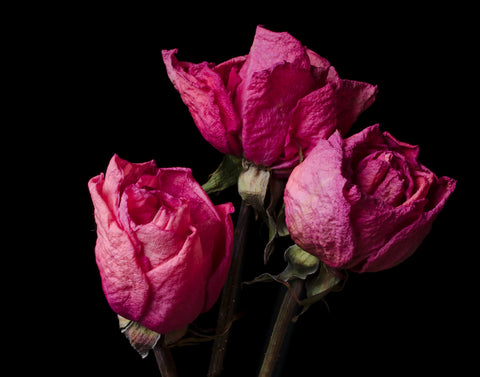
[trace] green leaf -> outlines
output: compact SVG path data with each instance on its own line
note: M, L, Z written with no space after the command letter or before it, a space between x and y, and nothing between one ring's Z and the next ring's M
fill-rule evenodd
M273 177L269 181L270 193L270 202L266 210L267 219L266 220L269 230L269 239L264 250L264 263L266 264L275 247L275 239L280 236L280 232L284 235L286 227L284 213L282 215L282 209L284 210L283 196L286 183L286 181ZM277 213L277 209L280 202L283 203L278 214Z
M307 311L310 306L324 299L327 294L333 291L337 291L342 289L345 281L346 281L346 277L342 275L339 270L328 267L325 263L321 263L316 273L308 278L305 285L307 297L300 302L304 307L301 313L296 316L294 320L296 321L298 317Z
M287 265L284 271L277 275L266 273L260 275L251 281L242 284L251 284L261 282L269 282L274 281L282 283L282 284L297 278L303 280L317 271L320 264L320 262L318 258L306 252L296 245L290 246L292 247L287 248L284 255L287 262Z
M209 194L210 194L222 191L227 188L237 184L238 179L240 174L243 170L242 161L241 157L238 157L230 155L225 155L222 161L216 170L210 175L208 181L201 187Z
M306 252L297 245L293 245L285 251L285 259L287 262L287 266L285 270L277 276L280 280L287 281L293 278L298 278L304 280L309 276L313 274L317 271L320 264L320 260L316 257Z

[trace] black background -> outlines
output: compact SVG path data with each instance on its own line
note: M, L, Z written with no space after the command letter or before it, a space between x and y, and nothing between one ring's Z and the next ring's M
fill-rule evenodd
M474 191L474 145L479 120L468 117L478 99L474 83L478 75L473 68L473 29L469 16L473 11L458 4L453 8L448 4L422 7L404 2L372 7L319 2L313 7L296 2L269 5L225 4L221 7L183 4L155 9L110 6L72 6L19 10L8 36L21 37L12 43L11 59L13 84L9 98L12 111L9 163L20 179L9 179L5 186L19 193L25 210L14 204L15 228L21 232L12 251L16 285L26 284L29 288L20 290L3 315L23 331L15 350L18 371L33 368L55 374L91 373L118 376L158 376L153 355L142 361L118 330L116 318L104 298L94 257L95 231L92 206L87 188L87 180L105 170L114 152L133 163L155 159L159 167L188 166L201 184L220 162L222 155L204 141L165 72L160 50L179 48L179 59L194 62L209 61L219 63L235 56L247 54L258 23L273 31L288 31L302 43L329 60L343 78L365 81L379 86L377 101L359 118L351 134L377 122L402 141L420 145L422 162L440 176L445 175L458 179L457 189L414 257L394 269L373 274L351 274L343 291L327 296L327 305L317 304L301 317L291 336L288 353L283 356L283 372L277 377L367 374L387 376L395 372L435 373L441 371L462 375L472 357L477 337L473 311L476 300L474 261L479 250L472 232L478 221ZM235 323L226 362L225 376L256 376L277 299L284 291L273 283L243 287L239 310L245 315ZM266 270L277 273L283 268L280 252L266 269L262 263L262 247L266 235L259 223L252 223L244 281ZM181 376L206 376L211 343L172 350ZM206 328L214 328L217 306L209 313L200 316L197 323ZM212 199L217 203L229 201L240 207L234 189Z

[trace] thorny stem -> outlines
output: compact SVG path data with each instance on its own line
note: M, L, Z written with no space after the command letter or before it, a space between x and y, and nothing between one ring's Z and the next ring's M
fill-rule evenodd
M285 337L289 326L292 321L293 314L298 304L298 297L303 289L304 283L301 279L295 279L290 284L291 289L287 290L277 315L277 318L271 335L266 353L264 357L263 363L258 377L272 377L283 343Z
M178 377L176 366L172 355L170 349L165 346L163 334L161 338L157 343L153 349L154 353L157 363L159 369L162 377Z
M224 286L219 311L217 326L216 337L213 345L211 358L208 373L208 377L219 377L222 371L226 348L230 332L228 328L231 324L234 314L234 309L239 285L240 271L243 259L247 229L251 211L251 207L242 200L241 206L234 234L234 240L231 266Z

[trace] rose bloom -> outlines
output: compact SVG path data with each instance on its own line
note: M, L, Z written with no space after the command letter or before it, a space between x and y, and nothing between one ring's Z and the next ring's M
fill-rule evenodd
M397 140L387 132L380 133L379 126L375 125L365 129L361 132L343 140L339 133L335 133L327 140L321 140L307 158L294 169L287 183L284 197L285 201L286 224L295 243L308 252L318 257L329 266L360 272L372 272L387 269L400 263L413 254L430 230L433 222L454 190L457 181L447 177L438 177L418 161L419 148Z
M115 155L110 161L105 175L101 174L91 179L88 184L94 206L95 220L97 225L96 260L100 273L104 292L111 307L117 314L140 323L150 329L162 334L185 327L201 313L210 309L218 297L224 283L230 265L233 239L233 228L230 215L234 210L230 203L214 206L207 195L193 177L190 168L157 168L154 161L143 163L129 163Z
M222 153L244 157L255 164L270 167L278 172L283 170L287 172L299 162L300 154L307 155L319 139L326 139L338 128L343 135L347 132L360 114L374 102L377 87L362 82L340 79L335 69L328 61L306 47L286 32L276 33L259 26L248 55L236 57L218 65L205 62L198 64L178 61L175 55L177 50L162 51L168 75L190 112L198 128L206 140Z

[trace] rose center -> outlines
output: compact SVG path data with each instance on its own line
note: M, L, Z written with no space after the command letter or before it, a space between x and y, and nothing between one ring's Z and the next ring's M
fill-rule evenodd
M354 183L359 186L360 190L364 193L377 198L393 206L397 206L403 203L406 199L405 193L405 188L408 184L408 168L402 156L392 151L379 151L368 155L361 160L357 167Z
M128 200L127 204L130 217L133 222L138 225L146 224L152 220L158 211L162 203L152 190L146 187L140 188L136 186L132 186L128 193Z

